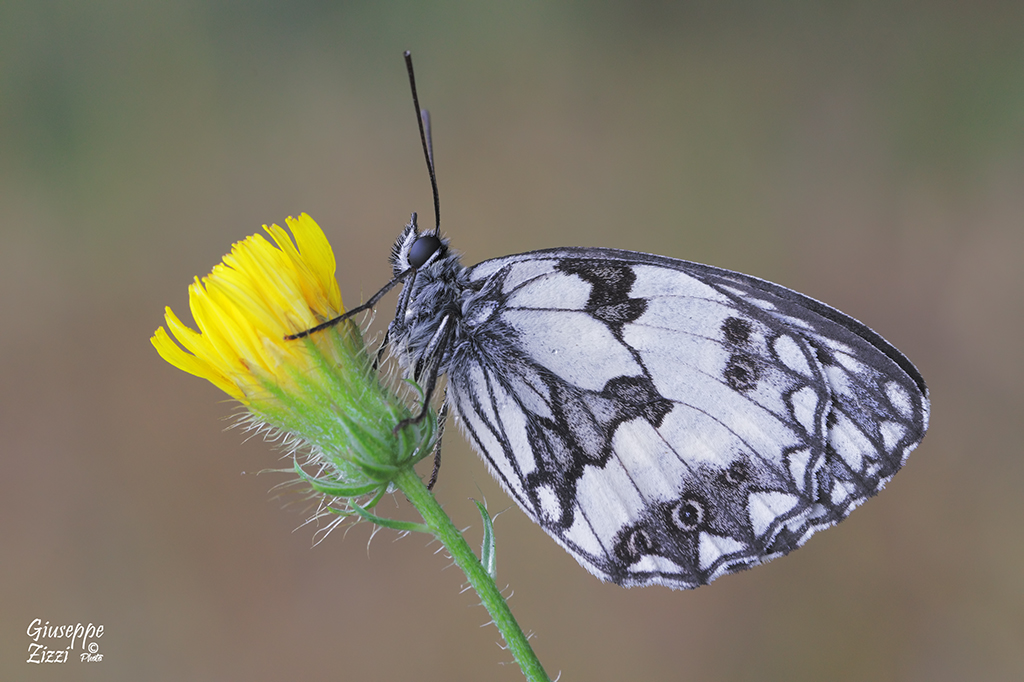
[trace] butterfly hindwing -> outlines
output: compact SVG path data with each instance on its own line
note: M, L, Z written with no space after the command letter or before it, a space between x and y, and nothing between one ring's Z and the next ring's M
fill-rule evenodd
M659 583L686 589L789 552L816 531L838 522L891 478L923 436L928 418L927 388L908 360L869 328L830 307L779 286L749 276L669 258L618 250L581 248L540 251L490 260L464 271L459 328L446 357L450 402L471 442L524 511L597 576L627 586Z

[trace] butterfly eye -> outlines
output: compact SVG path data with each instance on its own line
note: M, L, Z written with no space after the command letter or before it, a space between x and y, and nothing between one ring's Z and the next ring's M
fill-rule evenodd
M419 268L440 248L441 242L439 238L433 235L428 234L417 238L410 248L408 255L408 262L411 268Z

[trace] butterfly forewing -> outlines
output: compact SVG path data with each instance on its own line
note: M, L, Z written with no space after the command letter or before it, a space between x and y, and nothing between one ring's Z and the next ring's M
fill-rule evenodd
M449 399L463 429L503 485L529 515L594 574L623 585L662 584L686 589L789 552L818 530L835 524L884 485L923 437L928 419L927 390L918 372L902 354L863 324L817 301L754 277L669 258L618 250L571 248L528 253L491 260L459 272L459 287L446 290L458 298L461 311L444 363L449 376ZM438 293L415 302L422 317L430 318L429 308L447 303Z

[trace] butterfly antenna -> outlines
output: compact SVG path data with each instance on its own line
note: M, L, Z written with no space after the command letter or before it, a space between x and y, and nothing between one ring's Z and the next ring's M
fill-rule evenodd
M421 108L419 103L411 54L407 49L404 53L414 106L416 111L420 136L430 178L432 191L435 217L435 235L439 235L440 218L439 201L439 196L433 159L431 133L429 112Z

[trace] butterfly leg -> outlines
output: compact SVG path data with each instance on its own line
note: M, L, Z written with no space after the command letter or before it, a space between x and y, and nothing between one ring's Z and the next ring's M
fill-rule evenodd
M445 390L445 396L439 411L438 422L438 431L434 454L434 463L432 472L428 484L428 490L432 490L437 481L438 476L441 463L441 445L449 407L447 392L447 387Z
M334 318L310 328L295 334L286 335L284 340L295 340L307 337L317 332L334 326L340 322L348 319L363 311L372 309L375 304L397 284L402 281L411 273L415 276L415 270L409 269L395 277L376 293L366 302Z
M426 381L422 408L416 416L402 420L392 430L396 434L402 429L410 424L422 422L430 408L430 401L437 384L440 372L441 360L446 350L451 337L451 316L445 316L425 350L422 356L430 359L425 367L417 368L415 379L419 380L422 374L426 374Z

